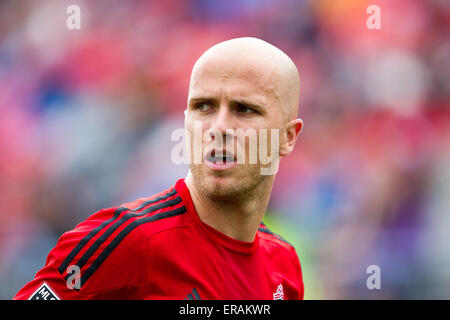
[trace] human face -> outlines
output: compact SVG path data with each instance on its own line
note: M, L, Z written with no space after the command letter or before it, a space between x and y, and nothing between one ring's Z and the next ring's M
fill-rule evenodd
M249 136L230 134L229 130L247 132L254 131L259 138L260 129L267 129L266 150L271 151L272 129L278 130L282 127L284 119L280 110L279 100L276 94L276 85L277 75L275 71L262 64L241 63L237 62L211 60L202 63L194 69L190 86L185 122L185 127L191 137L190 146L192 151L190 168L194 179L201 191L212 197L224 199L235 200L246 195L253 190L263 181L272 178L260 174L262 166L259 156L256 163L250 163L250 149ZM202 138L201 150L195 150L193 139L195 123L201 122ZM210 158L211 153L219 154L220 150L228 155L225 164L216 163ZM193 160L195 152L202 152L202 162L196 164ZM219 137L223 139L223 150L218 149L216 144ZM256 151L258 156L261 146L258 137ZM239 156L245 158L245 163L236 163Z

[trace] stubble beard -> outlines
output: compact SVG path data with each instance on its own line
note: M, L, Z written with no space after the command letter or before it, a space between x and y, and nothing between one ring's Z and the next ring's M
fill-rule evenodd
M209 173L207 168L202 165L198 165L192 164L190 168L193 178L200 192L215 202L226 203L234 203L245 202L258 196L258 191L262 185L264 185L268 177L260 174L260 165L247 165L233 169L239 172L227 173ZM226 177L226 182L222 183L215 178L215 175Z

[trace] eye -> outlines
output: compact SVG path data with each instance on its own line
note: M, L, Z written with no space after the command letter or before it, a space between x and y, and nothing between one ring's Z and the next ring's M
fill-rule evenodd
M209 111L212 107L210 103L204 102L197 102L199 103L195 103L194 108L195 109L199 111L204 112Z
M236 108L237 112L242 113L250 114L251 113L255 113L255 110L251 108L244 104L237 104Z

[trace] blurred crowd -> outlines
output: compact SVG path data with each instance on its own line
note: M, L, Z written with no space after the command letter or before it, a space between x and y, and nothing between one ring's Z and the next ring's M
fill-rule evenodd
M106 1L4 0L0 2L0 197L0 299L10 299L44 265L46 257L61 234L100 209L119 205L166 189L187 174L187 167L171 163L171 131L182 127L191 67L201 53L215 43L239 36L259 37L277 46L288 54L298 66L301 77L300 116L305 124L293 154L282 160L265 220L267 225L296 246L302 265L307 299L450 299L450 90L450 2L443 0L422 1L416 0L298 0L227 0ZM66 7L75 3L81 8L81 29L68 30ZM378 265L381 271L381 290L369 290L366 285L369 265ZM373 3L380 7L381 29L368 29L366 7Z

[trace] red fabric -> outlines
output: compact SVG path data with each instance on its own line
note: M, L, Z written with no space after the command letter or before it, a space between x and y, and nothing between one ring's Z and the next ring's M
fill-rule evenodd
M80 269L81 277L107 249L123 230L133 222L152 217L165 216L159 220L140 224L125 236L84 283L79 290L71 289L66 285L66 270L61 273L57 270L76 246L93 230L114 217L118 208L104 209L94 214L61 237L56 246L49 254L45 267L38 272L35 278L18 292L13 299L28 299L44 282L60 299L185 299L195 287L201 299L273 299L276 292L281 293L284 299L303 299L304 291L300 263L294 248L271 233L262 225L263 231L259 231L254 241L250 243L233 239L202 222L198 216L184 180L180 179L175 186L157 195L127 204L125 207L136 211L125 210L111 222L104 226L74 257L70 265L78 263L80 259L96 242L101 244ZM99 238L120 219L132 213L141 214L127 220L105 239ZM177 204L151 212L145 213L148 208L170 201L181 201ZM174 195L140 208L146 201L165 195L173 190ZM166 217L168 213L177 210L182 213L174 216Z

